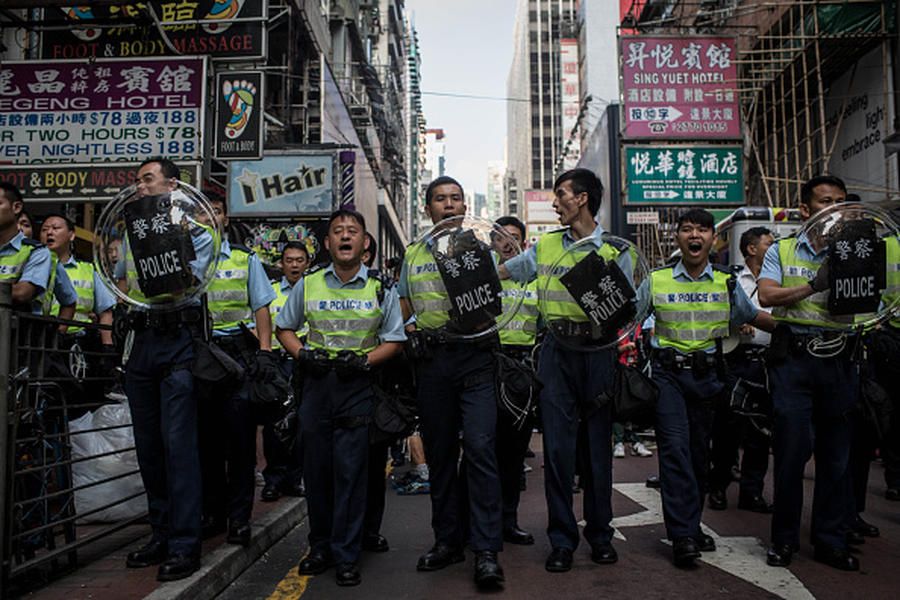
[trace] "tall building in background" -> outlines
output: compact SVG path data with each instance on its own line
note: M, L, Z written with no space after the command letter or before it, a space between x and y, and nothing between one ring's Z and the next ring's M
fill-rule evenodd
M508 168L508 190L551 189L555 174L565 165L572 166L577 160L578 144L570 145L571 156L569 160L563 159L563 151L579 113L580 96L578 70L577 3L573 0L519 0L514 33L514 55L507 81L508 109L507 146ZM527 218L520 203L507 198L510 213L515 203L517 216Z
M487 171L486 205L487 207L488 218L495 219L506 214L506 207L504 201L504 177L506 169L506 165L505 161L489 161Z
M444 139L445 135L444 129L435 128L425 130L425 142L426 146L425 167L428 181L436 178L445 175L446 152Z
M426 138L426 121L423 111L421 96L421 76L422 58L420 52L417 31L411 23L407 23L406 31L407 63L407 112L409 143L408 169L410 217L408 224L410 239L416 239L420 233L418 216L424 213L424 191L429 181L426 162L427 151Z

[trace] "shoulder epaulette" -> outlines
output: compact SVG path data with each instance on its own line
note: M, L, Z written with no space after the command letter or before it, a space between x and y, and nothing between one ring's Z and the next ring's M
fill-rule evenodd
M732 266L729 266L711 263L711 266L714 271L718 271L727 274L732 275L736 275L740 268L736 265Z
M612 239L604 240L605 243L607 243L617 250L622 251L630 249L631 246L626 241L619 238L614 238Z
M248 254L254 254L254 251L245 245L232 243L229 242L230 248L233 250L238 250Z
M311 275L327 267L329 263L319 263L308 268L303 274L303 278L304 277Z
M44 247L44 244L36 240L29 238L23 238L22 243L25 245L31 246L35 248L39 248Z

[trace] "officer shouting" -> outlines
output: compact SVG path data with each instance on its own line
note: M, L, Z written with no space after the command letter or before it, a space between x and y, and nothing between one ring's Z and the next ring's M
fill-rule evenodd
M370 371L398 353L405 338L399 305L395 291L370 274L361 261L366 245L366 230L364 217L355 211L340 209L330 216L325 244L333 260L329 266L309 273L295 285L286 304L276 319L277 337L284 349L299 362L304 378L300 416L305 462L304 466L310 526L308 555L300 562L298 570L301 575L318 575L336 563L336 584L343 586L356 586L362 581L357 565L360 554L366 498L366 473L369 448L369 425L374 399ZM309 327L307 343L303 345L296 333L306 323Z

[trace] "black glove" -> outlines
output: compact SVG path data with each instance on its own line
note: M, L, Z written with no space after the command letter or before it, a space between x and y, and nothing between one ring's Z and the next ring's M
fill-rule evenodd
M339 376L344 377L350 377L371 371L366 355L360 355L348 350L343 350L338 353L334 361L335 368Z
M405 351L408 359L413 360L429 358L429 351L425 333L419 330L415 330L411 332L407 332L407 340L405 344Z
M257 354L252 376L251 389L251 402L255 404L268 405L283 403L291 394L290 384L279 369L276 358L269 352L262 351Z
M299 350L297 358L298 368L306 375L322 376L326 374L331 367L331 363L326 352L319 349L313 349L303 348Z
M827 256L821 264L814 277L808 282L814 292L822 292L827 290L830 288L829 275L829 262Z

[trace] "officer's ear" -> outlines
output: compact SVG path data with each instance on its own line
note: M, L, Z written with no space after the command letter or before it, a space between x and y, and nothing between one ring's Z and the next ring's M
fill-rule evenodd
M324 245L326 250L330 251L330 235L326 235L324 238Z

